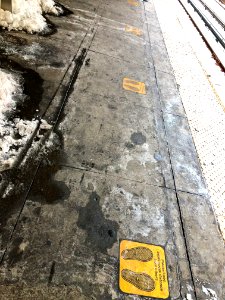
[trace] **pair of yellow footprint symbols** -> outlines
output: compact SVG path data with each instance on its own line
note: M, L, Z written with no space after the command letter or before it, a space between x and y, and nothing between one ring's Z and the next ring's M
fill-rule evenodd
M138 272L135 272L128 269L124 269L121 271L121 275L124 280L130 283L139 289L146 292L150 292L154 290L155 288L155 283L151 276L143 272L142 273ZM153 259L153 254L151 250L145 247L135 247L130 249L126 249L122 251L121 255L124 260L135 260L143 262L147 262Z

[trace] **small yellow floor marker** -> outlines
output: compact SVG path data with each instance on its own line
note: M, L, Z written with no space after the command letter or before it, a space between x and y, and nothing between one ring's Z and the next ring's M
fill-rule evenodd
M128 0L128 4L133 5L131 6L136 6L136 7L140 5L138 1L134 0Z
M141 94L146 94L146 92L145 83L136 81L132 79L126 78L124 78L123 81L123 87L126 91L127 90Z
M164 249L160 246L145 244L137 242L126 240L122 240L120 243L120 265L119 282L120 290L125 293L144 296L161 299L169 299L169 290L167 273L166 266L166 261Z
M139 36L143 35L142 29L141 31L139 28L138 28L131 26L127 25L125 28L125 31L133 34L137 36Z

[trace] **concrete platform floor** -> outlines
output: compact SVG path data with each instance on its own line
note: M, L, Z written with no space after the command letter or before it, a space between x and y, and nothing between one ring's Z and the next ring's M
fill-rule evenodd
M118 286L119 240L126 239L158 245L165 247L171 299L224 299L224 245L211 207L182 102L179 95L154 7L151 1L121 0L108 1L98 0L61 0L63 4L72 10L74 14L60 19L49 17L58 26L58 32L50 37L30 36L23 33L3 33L6 52L10 52L13 59L37 71L44 81L40 113L47 120L54 123L54 130L60 138L60 149L49 154L42 153L40 162L26 179L22 193L3 198L0 203L4 208L0 214L1 238L0 299L86 299L141 299L141 297L121 293ZM124 77L145 83L146 94L140 94L123 88ZM53 133L51 140L57 139Z

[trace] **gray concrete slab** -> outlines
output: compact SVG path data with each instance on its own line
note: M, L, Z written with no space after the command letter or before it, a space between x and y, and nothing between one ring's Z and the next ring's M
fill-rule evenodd
M100 95L94 99L92 94L86 94L81 98L80 96L78 105L71 101L65 110L66 116L60 127L64 137L64 150L67 157L66 164L72 166L80 168L91 168L103 172L111 173L123 177L138 181L162 186L164 182L160 165L160 151L154 131L154 121L149 113L145 108L139 107L134 110L126 106L122 107L122 105L113 109L113 106L100 106L98 102L102 102L104 99L99 101ZM72 121L74 125L71 129L70 125ZM89 104L94 101L94 105Z
M99 26L90 49L91 50L105 54L114 57L121 59L124 61L132 62L141 65L146 65L150 59L147 54L148 52L146 42L140 37L134 35L125 31L126 25L124 25L123 28L119 28L120 30L112 28L105 26Z
M149 41L151 45L151 51L152 59L154 62L155 69L160 71L165 72L172 74L173 74L173 70L171 65L166 47L158 20L155 10L154 5L148 3L144 3L145 13L145 21L147 25L147 28L149 37Z
M168 55L167 50L165 45L161 45L157 42L153 41L151 41L151 35L150 38L151 48L153 63L154 61L154 65L157 70L173 74L172 66L171 66Z
M144 21L144 13L143 16L143 22L139 23L134 23L132 18L127 19L121 22L122 21L118 21L115 19L110 19L106 17L105 17L104 13L101 13L101 18L99 22L99 25L112 29L122 31L120 32L125 31L127 35L133 38L135 37L135 33L135 32L130 31L126 31L127 26L131 31L131 27L132 28L138 31L139 31L136 36L140 41L140 39L145 41L145 44L149 43L149 40L147 28L148 23ZM144 57L144 58L150 60L148 61L152 62L151 58L151 54L147 48L146 49Z
M159 89L160 96L162 108L164 112L172 114L181 116L186 117L186 116L182 102L176 82L174 76L168 73L156 70L157 85Z
M197 298L202 300L208 298L207 289L211 290L211 293L215 293L215 298L220 299L224 298L225 268L225 254L224 243L215 220L211 205L208 199L198 196L180 192L178 195L183 219L190 261L195 283Z
M175 183L177 190L189 192L191 193L207 195L207 190L203 179L202 174L197 155L196 150L194 146L193 141L187 119L182 117L171 114L164 114L164 118L167 137L169 148Z
M106 96L113 98L124 98L124 101L148 108L152 107L151 94L151 88L149 80L149 75L148 66L143 66L137 67L137 64L134 64L99 53L91 52L87 56L86 61L88 61L85 67L81 69L78 80L75 86L76 92L80 93L84 93L95 94ZM146 86L147 95L142 95L129 91L123 90L123 79L127 77L137 81L144 82Z
M161 46L165 46L164 40L159 22L156 14L154 6L152 6L150 10L145 10L145 23L146 23L151 43L157 43Z
M151 43L155 43L163 47L165 45L164 43L164 39L161 30L160 25L158 23L158 19L157 21L150 19L152 21L150 22L148 18L147 25L149 33Z
M128 1L123 1L117 0L115 1L111 1L107 2L103 11L102 10L102 15L105 18L111 19L116 21L132 25L133 26L140 28L143 26L143 21L142 12L143 14L142 7L142 3L138 1L139 5L139 6L136 7L129 4Z
M144 14L145 18L145 22L148 26L148 30L151 31L152 26L153 28L153 30L157 32L157 34L161 32L161 28L155 11L155 10L153 3L151 9L147 10L145 6ZM158 34L158 38L162 40L162 35L161 38Z
M135 94L131 92L123 90L122 85L123 77L130 73L130 69L125 74L124 67L121 71L120 62L108 56L92 53L87 56L88 66L84 66L80 73L76 87L69 100L65 110L65 118L60 127L64 137L64 149L67 159L66 164L80 168L92 168L101 172L108 172L123 177L160 186L166 185L171 188L172 175L167 170L169 183L164 177L161 164L164 162L169 163L167 155L161 155L161 148L158 143L157 135L158 137L157 129L155 125L154 102L149 96L154 96L153 91L146 95ZM145 82L148 82L149 90L151 89L151 85L147 79L148 73L147 71ZM134 140L135 135L143 139L139 141ZM146 110L145 101L148 101L149 110ZM138 74L134 72L137 79ZM141 104L144 99L143 108ZM109 69L110 64L113 68ZM72 121L74 125L71 127Z
M173 214L173 222L178 216L175 193L164 189L145 185L109 176L104 176L91 172L85 172L68 168L63 168L57 171L49 181L50 185L57 185L59 193L51 197L51 191L44 191L40 183L43 179L44 166L39 171L36 180L31 190L22 213L12 240L8 248L0 274L0 287L7 282L8 286L17 285L20 290L23 285L27 286L21 294L26 298L31 286L39 287L42 292L49 286L68 286L75 293L80 293L84 299L90 295L95 299L130 299L128 295L122 295L118 288L118 255L119 239L130 239L165 246L172 299L179 298L186 289L190 276L177 272L177 243L174 239L173 224L170 219ZM175 236L177 232L182 240L182 234L176 231ZM188 269L188 264L186 260L186 272ZM180 242L179 247L185 247ZM8 288L9 294L12 288ZM10 295L5 291L6 296Z
M215 291L218 297L222 297L224 249L207 197L201 197L196 194L207 194L187 121L182 107L152 2L139 2L139 7L132 6L126 1L83 1L62 0L75 14L61 20L53 17L58 27L58 33L49 38L50 47L57 49L56 56L48 58L53 63L48 70L43 57L38 58L42 63L36 67L40 72L43 65L44 90L54 91L49 82L54 82L54 63L62 60L69 70L57 73L54 100L50 94L45 117L55 124L54 130L62 137L60 141L54 136L61 150L53 158L46 156L46 150L40 152L42 161L37 174L23 173L34 182L27 198L28 184L18 198L16 193L5 199L4 206L8 209L0 215L0 222L5 222L1 232L2 236L0 254L5 254L0 271L0 288L3 299L96 299L139 299L141 297L121 294L118 288L118 248L120 239L130 239L148 243L159 244L165 247L167 259L171 299L206 299L204 289ZM146 96L122 89L122 83L124 76L146 83ZM143 37L136 37L124 32L126 24L143 29ZM26 44L39 43L45 45L44 37L28 37ZM19 60L24 49L20 46L16 48ZM23 182L18 178L15 188L19 190ZM11 205L7 206L6 200L12 199ZM83 47L87 52L81 57ZM64 45L66 51L60 51Z

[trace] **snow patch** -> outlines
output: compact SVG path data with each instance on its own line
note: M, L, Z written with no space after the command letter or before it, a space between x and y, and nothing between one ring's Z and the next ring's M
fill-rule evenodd
M0 172L10 168L13 166L18 156L24 148L27 143L32 137L40 125L40 130L47 130L51 128L51 127L46 121L42 120L41 121L35 120L25 120L15 117L14 118L18 103L24 100L25 96L23 95L22 84L21 85L22 79L17 75L8 73L6 70L0 69ZM40 133L36 134L40 137Z
M13 0L12 5L12 14L11 12L0 9L0 26L9 30L25 30L30 33L39 32L46 30L47 24L46 20L42 14L46 13L50 13L57 16L63 13L62 7L57 6L53 0Z
M187 293L186 297L182 300L193 300L192 295L188 293Z
M202 290L206 295L210 297L209 300L218 300L218 299L217 295L215 291L209 288L207 288L203 286L202 285Z

